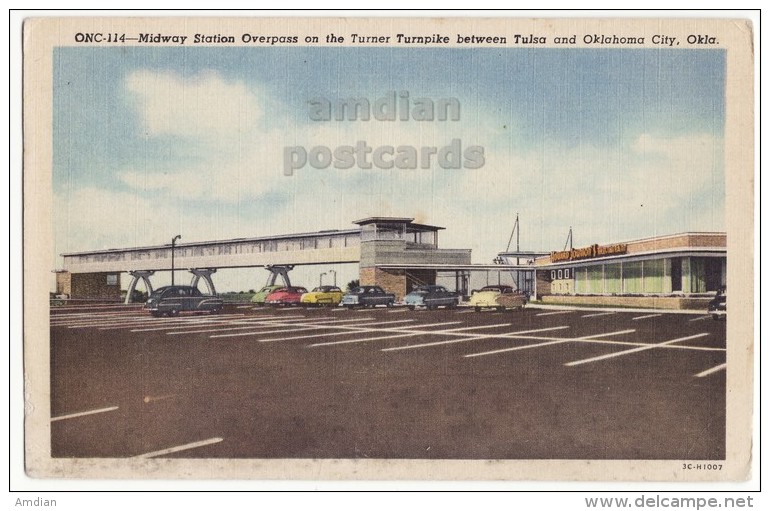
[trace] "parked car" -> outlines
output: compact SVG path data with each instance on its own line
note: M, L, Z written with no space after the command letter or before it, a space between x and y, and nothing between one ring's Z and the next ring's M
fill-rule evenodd
M437 285L424 285L416 288L404 297L404 302L411 311L418 307L424 307L430 310L434 309L440 306L444 306L448 308L455 308L459 302L459 295L454 292L448 291L445 287Z
M164 315L175 316L184 311L219 313L223 307L223 300L215 295L203 295L197 287L187 286L166 286L157 289L152 293L145 303L144 308L149 311L152 316L157 317Z
M716 295L709 303L708 307L708 311L711 315L714 320L718 320L726 317L726 287L723 287L718 290Z
M504 295L511 295L515 292L511 286L503 285L490 285L484 287L480 290L473 291L468 304L474 308L478 312L485 308L494 308L500 311L505 310L505 305L502 305L497 302L497 298Z
M303 294L300 300L302 304L315 305L335 305L339 304L342 298L343 294L342 290L338 287L334 286L320 286L313 289L311 292Z
M297 286L292 286L288 287L282 287L274 291L268 295L265 300L265 305L274 306L299 305L302 295L308 292L306 288Z
M529 296L519 291L514 291L512 294L506 293L499 295L495 300L498 305L503 307L506 309L510 309L515 310L523 308L526 304Z
M343 296L341 301L341 305L351 309L355 307L375 307L379 305L384 305L390 308L395 302L395 295L390 293L386 293L380 286L359 286Z
M269 285L264 287L259 291L251 297L251 302L260 305L264 305L267 296L273 292L285 286L281 285Z

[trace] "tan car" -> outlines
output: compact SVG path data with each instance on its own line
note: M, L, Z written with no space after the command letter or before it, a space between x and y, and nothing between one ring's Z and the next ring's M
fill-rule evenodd
M510 309L515 310L523 308L526 304L528 300L527 295L518 291L515 291L511 294L502 294L495 299L498 305L506 309Z

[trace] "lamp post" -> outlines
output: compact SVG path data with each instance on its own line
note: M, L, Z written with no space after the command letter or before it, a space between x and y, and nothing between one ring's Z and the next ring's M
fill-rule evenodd
M319 279L319 286L322 286L323 284L322 279L323 281L323 276L327 274L328 273L324 272L320 274Z
M334 269L330 270L328 272L333 274L333 284L336 288L336 270L332 270Z
M175 250L176 240L181 239L181 235L177 235L172 238L171 247L172 245L171 254L171 270L172 274L171 285L173 286L175 283L175 264L174 266L175 261L174 256L175 258Z

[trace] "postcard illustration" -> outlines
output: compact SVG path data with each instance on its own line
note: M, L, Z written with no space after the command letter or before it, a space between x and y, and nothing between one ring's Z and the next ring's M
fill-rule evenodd
M26 469L32 477L588 480L743 480L749 476L753 385L753 26L744 20L304 18L90 18L31 18L24 24L25 339Z

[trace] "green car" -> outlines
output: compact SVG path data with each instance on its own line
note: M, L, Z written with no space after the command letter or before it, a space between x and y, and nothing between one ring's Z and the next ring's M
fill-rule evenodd
M265 305L266 297L270 294L278 289L286 287L282 285L269 285L264 287L259 291L251 298L251 302L260 305Z

